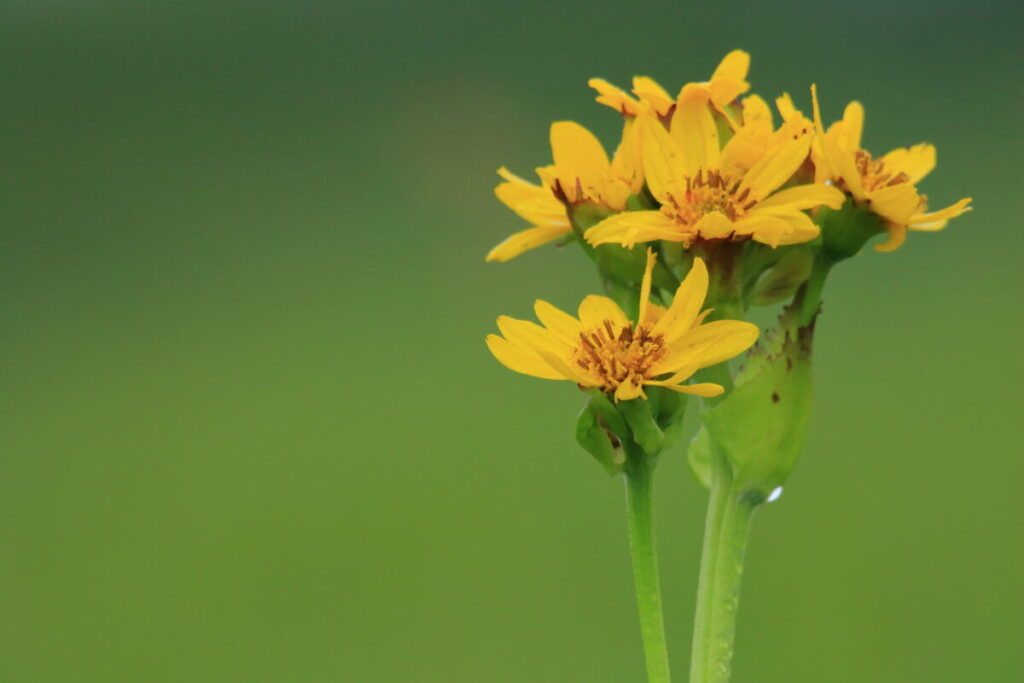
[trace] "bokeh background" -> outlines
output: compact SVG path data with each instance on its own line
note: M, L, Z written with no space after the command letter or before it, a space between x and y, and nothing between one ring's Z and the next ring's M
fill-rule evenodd
M523 174L548 161L547 126L571 117L613 142L619 119L593 102L585 80L597 74L624 85L637 72L674 86L704 77L735 46L752 51L754 89L770 97L788 89L806 108L809 83L819 82L827 119L856 97L868 108L867 146L877 151L929 139L939 145L939 168L924 186L938 206L972 194L977 208L941 234L916 234L893 255L868 253L834 272L818 331L816 417L806 455L780 498L756 518L740 614L736 682L1018 683L1024 679L1024 532L1022 420L1022 175L1020 2L610 2L319 2L6 0L0 10L0 74L0 680L9 683L623 682L643 680L620 489L572 440L580 396L569 386L513 375L490 358L482 342L499 312L526 317L536 296L568 308L598 285L580 253L548 247L506 264L484 264L485 250L522 224L490 194L501 163ZM678 447L660 467L658 509L673 666L685 680L704 501Z

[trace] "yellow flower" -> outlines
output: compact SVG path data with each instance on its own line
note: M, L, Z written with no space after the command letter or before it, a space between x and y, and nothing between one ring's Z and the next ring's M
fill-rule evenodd
M492 334L485 340L493 355L508 368L517 372L546 379L572 381L585 388L598 388L619 400L646 398L643 386L660 386L679 392L708 397L721 394L724 390L720 385L707 383L686 385L682 384L698 370L734 357L751 346L760 332L752 323L728 320L702 323L709 311L700 312L708 287L708 273L703 261L697 258L667 310L649 301L655 255L648 249L647 266L641 288L638 324L631 322L615 302L604 296L590 295L579 306L578 319L541 300L535 303L535 312L542 325L502 316L496 321L503 336Z
M593 78L588 81L588 85L599 93L596 101L611 107L627 117L636 117L647 106L660 117L667 117L677 102L655 81L646 76L636 76L633 80L633 92L639 100L603 79ZM748 91L751 85L746 80L751 60L749 54L741 50L734 50L725 56L712 75L709 82L692 84L705 90L714 107L725 114L726 107L740 95Z
M836 183L860 203L869 205L872 212L883 219L889 236L886 242L875 247L878 251L891 251L905 242L907 230L935 231L943 228L949 220L970 210L971 198L965 198L939 211L927 212L927 195L917 193L916 184L934 168L936 163L936 150L932 144L919 144L909 148L898 148L877 159L860 147L865 113L862 105L855 101L847 105L842 119L824 131L815 87L811 86L816 134L813 154L817 179Z
M737 157L737 148L729 145L720 151L718 133L709 108L706 90L688 85L681 94L668 130L651 114L638 116L643 164L649 190L662 205L659 211L624 212L607 218L586 232L585 237L591 244L618 243L630 247L639 242L658 240L681 242L688 246L697 240L750 239L773 246L799 243L814 239L820 230L804 211L823 205L839 209L844 199L843 193L825 184L797 185L778 191L806 160L811 142L811 136L791 138L771 148L748 168Z
M611 161L597 138L583 126L569 121L552 123L550 135L554 164L536 170L544 185L534 185L501 168L498 173L505 181L495 188L496 197L518 215L535 225L530 228L514 234L492 249L486 257L486 261L506 261L529 249L543 245L570 233L572 228L564 205L588 202L605 207L612 211L623 211L629 196L640 191L644 185L636 130L632 122L625 123L621 142Z

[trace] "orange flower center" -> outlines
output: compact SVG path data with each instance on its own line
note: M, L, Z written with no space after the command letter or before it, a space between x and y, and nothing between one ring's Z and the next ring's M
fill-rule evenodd
M861 177L861 181L864 191L868 192L910 181L906 173L897 173L887 167L882 159L873 159L869 153L864 150L857 150L855 154L855 161L857 169Z
M662 335L652 335L644 326L635 331L632 322L620 327L607 318L601 326L579 333L579 343L574 352L574 361L578 366L592 375L600 384L603 391L611 394L624 382L629 381L637 385L647 378L653 365L669 352Z
M740 219L755 202L749 199L749 188L737 194L741 180L724 174L719 171L702 169L694 176L685 178L686 188L681 196L671 195L669 204L662 206L661 212L684 227L692 227L704 216L713 212L720 212L732 221Z

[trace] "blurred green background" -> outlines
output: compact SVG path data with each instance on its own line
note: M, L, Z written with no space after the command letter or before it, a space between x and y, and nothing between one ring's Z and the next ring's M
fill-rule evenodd
M547 248L505 264L484 264L486 250L522 224L493 199L494 171L502 163L525 175L548 160L547 127L552 120L574 118L613 142L619 119L593 102L585 79L599 75L623 85L637 72L671 86L705 78L728 49L753 52L752 82L767 97L788 90L806 107L808 85L818 82L828 120L852 97L868 108L866 145L877 152L927 139L939 145L939 168L924 186L937 206L971 194L977 208L941 234L916 234L894 254L867 253L834 273L818 335L816 417L806 455L781 497L755 519L738 634L736 682L1019 682L1024 680L1024 527L1022 438L1021 173L1021 4L1008 2L711 3L521 2L98 2L6 0L0 13L2 96L0 140L0 680L5 683L150 682L640 682L643 669L630 578L621 487L574 444L572 428L582 398L570 386L513 375L491 359L482 342L499 312L525 317L539 295L567 308L598 284L579 252ZM678 681L685 680L704 501L679 449L664 459L659 478L659 521L669 634Z

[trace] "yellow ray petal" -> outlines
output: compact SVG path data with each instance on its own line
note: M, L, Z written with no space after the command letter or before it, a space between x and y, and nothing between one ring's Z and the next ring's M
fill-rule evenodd
M703 383L686 385L682 384L670 384L666 382L654 380L648 380L645 384L660 386L681 393L707 398L718 396L724 393L725 389L721 385L710 383Z
M506 367L516 372L546 379L559 380L570 379L558 372L536 354L517 346L513 345L505 339L495 334L487 335L486 342L488 347L497 360Z
M788 224L787 230L780 235L775 246L791 245L806 242L817 238L820 233L820 229L807 214L802 211L781 207L756 210L754 215L761 216L771 216L782 220Z
M486 262L505 262L530 249L543 245L571 232L571 228L567 226L552 226L537 226L515 233L493 248L486 256Z
M963 198L954 204L937 211L929 213L916 214L912 216L909 222L909 227L916 230L931 231L942 229L948 220L964 213L972 210L969 206L972 200L971 198Z
M687 171L682 150L677 142L653 115L640 114L636 121L639 131L644 174L651 192L660 203L665 204L670 203L673 195L681 194L683 178Z
M864 122L864 109L860 102L852 101L847 105L842 119L843 125L843 139L848 149L855 150L861 148L861 141Z
M611 107L615 109L625 116L636 116L638 112L638 107L639 103L625 91L613 85L604 79L596 78L592 78L588 80L588 85L599 93L596 101Z
M784 93L775 99L775 103L780 115L784 121L803 119L803 114L794 105L791 97L788 93Z
M512 344L538 353L543 352L550 353L560 357L569 353L570 347L564 342L560 340L547 329L529 321L519 320L505 315L497 317L497 325L503 336Z
M752 214L738 221L733 225L736 235L748 235L754 240L775 248L781 244L791 229L790 223L780 216L774 215L770 212L766 211L759 214Z
M516 204L550 194L549 190L540 185L532 183L513 173L503 166L498 169L497 173L505 182L499 183L495 188L495 195L507 206L514 209Z
M719 211L713 211L706 214L699 219L693 227L693 231L701 237L705 239L724 239L730 237L734 231L734 224L729 218Z
M639 311L637 319L638 327L646 321L647 317L647 310L650 303L649 299L650 297L652 273L656 260L656 256L652 249L648 248L646 252L646 262L645 271L642 280L639 301Z
M579 307L578 315L584 329L594 328L603 325L604 320L609 320L616 325L623 326L629 322L626 316L615 302L610 298L599 295L589 295L584 298Z
M894 149L882 157L883 163L897 173L903 173L907 175L911 184L916 184L935 168L936 162L936 150L933 144L919 144L912 147Z
M535 300L534 310L537 317L546 328L555 336L567 344L575 344L582 329L580 321L549 303L543 300Z
M550 138L556 172L565 192L570 193L579 179L585 188L594 184L597 179L607 175L610 165L606 152L598 139L588 130L575 122L561 121L551 124Z
M779 146L767 154L750 169L744 177L739 191L749 188L751 197L757 200L762 200L789 180L806 159L810 148L811 140L809 136L803 136L795 140L791 140Z
M619 384L615 392L614 397L617 402L621 401L634 399L640 397L647 398L642 385L635 385L628 379Z
M687 84L680 93L676 109L671 120L670 133L679 145L683 155L684 168L689 175L695 174L698 169L717 169L719 164L720 148L717 130L708 102L707 90L698 84Z
M663 334L667 341L678 337L689 330L697 314L703 305L707 292L709 280L707 268L703 260L699 257L694 259L691 269L678 288L676 292L671 305L652 330L653 334Z
M740 95L748 91L751 86L746 80L750 64L750 55L743 50L734 50L726 55L713 73L709 85L712 101L718 109L725 107Z
M903 225L907 223L921 203L920 197L913 185L906 183L900 183L895 185L884 187L868 193L867 198L873 212L889 221Z
M673 101L671 97L657 82L650 78L645 76L636 76L633 80L633 93L646 102L661 116L666 115L673 105Z
M658 211L638 211L616 214L605 219L584 233L585 238L592 246L608 243L617 243L631 248L636 243L663 239L671 241L680 241L685 237L678 229L674 221Z
M621 140L613 156L610 169L610 175L614 178L620 179L627 183L631 193L639 193L643 183L643 172L639 133L639 129L634 120L627 120L624 125Z
M757 326L749 322L734 320L720 320L705 324L690 331L681 338L673 343L673 350L689 349L697 351L698 356L695 360L699 368L708 367L732 358L744 352L757 341L760 331Z
M807 210L823 205L833 209L840 209L845 199L845 195L833 186L822 184L810 184L786 188L771 195L759 202L754 209L779 208L794 210Z
M895 250L905 242L907 231L906 226L889 223L886 227L888 231L888 238L886 242L875 245L874 250L881 252L889 252Z

